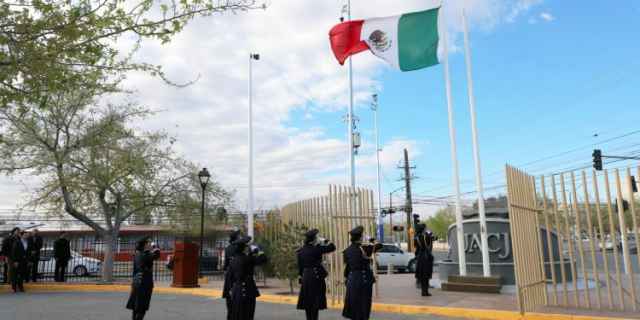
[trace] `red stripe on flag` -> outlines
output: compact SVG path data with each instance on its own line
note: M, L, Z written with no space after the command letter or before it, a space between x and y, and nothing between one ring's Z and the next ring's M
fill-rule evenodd
M347 58L352 55L369 49L368 45L360 39L362 26L363 26L364 20L352 20L350 21L341 23L335 26L330 30L329 35L332 50L336 58L342 66Z

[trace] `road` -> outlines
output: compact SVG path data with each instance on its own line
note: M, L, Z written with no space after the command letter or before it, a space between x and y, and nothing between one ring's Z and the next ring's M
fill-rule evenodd
M127 320L131 319L131 314L124 307L128 295L124 293L28 293L24 294L0 294L0 319L25 320ZM145 319L154 320L169 320L178 319L200 320L225 319L226 315L224 301L200 297L177 295L154 295L151 304L151 309ZM304 319L304 313L295 309L292 305L258 303L256 319L263 320L283 320ZM413 316L390 314L374 314L371 319L386 320L449 320L458 319L429 315ZM343 319L337 310L322 311L320 318L324 320L334 320Z

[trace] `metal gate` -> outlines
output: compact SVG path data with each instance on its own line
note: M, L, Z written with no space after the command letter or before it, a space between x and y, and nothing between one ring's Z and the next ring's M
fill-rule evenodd
M536 206L536 196L534 184L534 178L514 168L507 166L506 168L509 208L510 229L513 245L514 265L517 290L517 300L521 313L535 309L538 305L544 305L546 301L546 284L544 269L541 240L539 234L538 214L539 210Z
M637 188L630 168L614 168L612 174L608 171L572 171L545 175L535 178L508 166L507 173L511 226L517 281L521 310L528 311L540 305L603 310L637 311L640 302L637 296L637 283L640 279L640 256L637 251L640 246L637 207L640 203L634 192ZM545 258L542 248L543 244L548 246L546 252L554 252L552 236L557 235L558 256L550 254ZM540 280L546 281L547 285L537 285ZM640 168L635 168L636 174L640 177Z

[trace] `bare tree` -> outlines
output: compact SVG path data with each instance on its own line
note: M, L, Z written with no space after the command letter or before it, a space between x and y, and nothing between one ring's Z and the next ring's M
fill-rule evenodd
M23 106L0 108L1 141L0 170L8 174L25 173L38 177L42 182L30 204L34 206L47 208L53 212L63 211L93 229L104 241L105 246L103 270L103 280L108 282L113 280L113 249L122 225L133 215L140 217L158 214L175 207L178 201L193 190L191 183L196 173L193 165L175 155L172 149L172 140L161 132L144 132L130 127L134 121L140 121L151 114L148 110L129 104L117 106L99 106L96 102L96 91L79 89L58 93L36 105L28 104ZM217 193L224 202L225 193Z

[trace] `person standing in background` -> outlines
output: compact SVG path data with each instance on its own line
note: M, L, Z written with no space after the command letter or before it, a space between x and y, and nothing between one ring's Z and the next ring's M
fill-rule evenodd
M65 282L66 275L68 262L71 258L71 253L69 240L66 239L66 233L62 232L59 237L54 243L54 257L56 261L55 264L55 282Z
M28 282L30 280L37 283L38 273L38 267L40 260L40 256L41 250L43 246L43 240L39 233L38 229L35 229L30 235L28 238L28 245L29 267L28 274L25 280Z
M20 292L24 292L24 278L27 272L28 254L27 256L28 243L25 232L18 232L18 235L12 243L11 259L11 263L12 269L10 272L12 277L12 282L11 282L14 293Z
M415 277L421 288L421 296L432 296L429 292L429 282L432 277L434 258L432 254L433 242L433 236L431 232L426 230L426 225L422 223L417 225L416 232L414 239L415 255L417 263L416 266Z
M0 255L3 259L3 283L11 283L11 268L12 270L11 261L11 256L13 248L13 241L15 241L16 235L21 229L17 228L12 229L10 233L3 240L0 249Z

